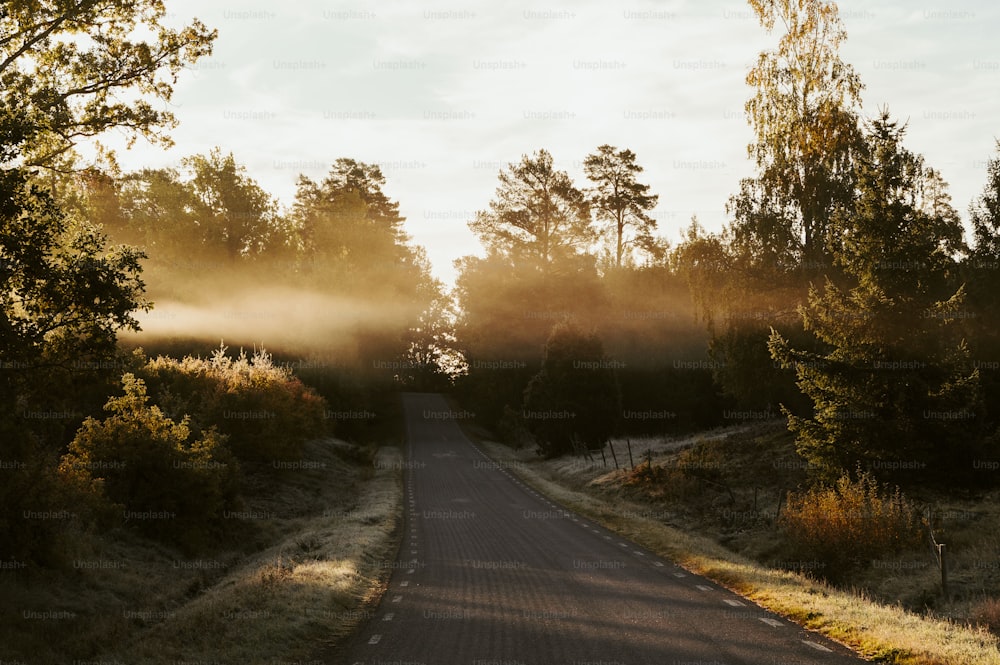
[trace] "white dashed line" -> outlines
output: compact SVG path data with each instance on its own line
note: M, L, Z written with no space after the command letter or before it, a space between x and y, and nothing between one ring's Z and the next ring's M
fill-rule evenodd
M729 605L735 607L743 607L746 605L745 604L735 600L729 599L724 599L723 603L724 602Z
M381 635L379 634L375 634L369 639L368 643L369 645L373 645L378 644L381 639Z
M388 613L383 617L383 621L388 622L388 621L392 621L394 617L394 613Z
M660 567L664 567L664 565L662 562L656 561L654 562L653 562L655 566Z
M409 585L409 581L402 581L400 584L401 587L408 587Z
M770 626L775 627L782 627L783 623L778 620L772 618L766 617L760 617L759 620Z
M832 653L832 650L822 645L805 640L801 641L806 645L816 650L829 653Z
M675 572L674 575L674 576L678 578L682 578L687 576L686 573L679 572Z
M633 551L633 554L637 555L635 556L643 557L645 556L644 553L643 553L639 551Z
M702 591L706 592L714 590L712 588L712 587L704 585L696 585L696 589L697 588Z
M398 603L402 600L403 596L401 595L397 595L392 599L391 603Z

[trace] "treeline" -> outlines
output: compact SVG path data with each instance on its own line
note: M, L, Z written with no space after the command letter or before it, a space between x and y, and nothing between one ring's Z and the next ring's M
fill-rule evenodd
M461 314L456 335L471 369L460 385L467 399L510 438L535 440L542 452L555 455L581 445L602 445L606 435L643 429L628 413L670 414L700 424L785 416L814 478L829 480L860 470L898 483L991 483L997 447L1000 349L996 328L1000 257L1000 158L990 160L983 194L969 207L974 235L968 240L940 173L904 145L906 127L884 109L869 117L861 112L862 81L837 52L846 36L835 3L815 0L798 4L774 1L750 3L766 31L784 25L776 49L762 52L746 78L752 92L745 109L755 137L748 150L758 169L728 201L729 224L719 233L707 233L694 219L675 248L655 242L649 213L657 199L634 177L640 172L631 151L603 146L584 161L591 187L578 189L543 150L502 171L496 197L469 225L482 241L488 256L462 258L456 292ZM701 361L672 315L688 310L688 292L708 335L707 356ZM571 386L596 382L607 386L604 410ZM695 372L672 372L666 359L680 357L675 368L695 368ZM597 428L589 417L599 410L606 422Z
M588 185L577 185L566 172L555 168L553 156L542 149L501 171L495 198L469 225L486 248L486 256L461 258L454 296L459 314L454 337L469 369L457 382L458 393L487 425L497 428L508 440L533 443L547 456L602 445L609 434L660 434L724 424L733 403L718 395L706 349L707 334L696 320L688 285L674 265L674 252L656 233L660 225L652 215L659 198L641 179L642 170L633 151L604 144L583 159Z

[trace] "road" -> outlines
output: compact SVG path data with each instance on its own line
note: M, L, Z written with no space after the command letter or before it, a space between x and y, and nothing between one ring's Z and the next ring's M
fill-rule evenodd
M513 473L490 460L465 436L455 420L469 415L452 411L442 395L410 393L404 396L408 441L405 501L407 506L402 545L387 590L373 616L339 651L337 664L508 665L836 665L865 662L844 647L805 630L706 579L697 576L552 503L517 480Z

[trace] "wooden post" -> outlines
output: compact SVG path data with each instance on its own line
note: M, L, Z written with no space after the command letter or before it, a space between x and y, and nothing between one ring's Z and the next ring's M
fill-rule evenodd
M613 448L613 443L614 442L609 439L608 444L611 450L616 469L616 471L619 467L614 447Z
M602 446L601 450L602 458L602 466L605 467L607 466L606 461L606 457L603 446Z
M947 555L946 544L938 544L939 559L941 578L942 592L945 600L949 600L947 567Z
M630 443L630 439L626 439L628 449L630 466L634 471L635 467L634 460L633 461L632 451Z

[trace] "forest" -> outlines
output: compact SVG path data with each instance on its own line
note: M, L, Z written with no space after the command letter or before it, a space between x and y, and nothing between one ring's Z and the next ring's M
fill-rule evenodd
M77 3L12 1L0 13L0 475L0 560L13 569L65 570L80 534L133 532L191 554L246 537L245 526L223 516L243 510L262 473L300 461L307 441L327 434L363 443L393 418L393 394L399 390L448 392L482 426L516 448L529 447L544 459L599 453L612 438L678 435L724 426L782 421L790 432L809 487L934 488L957 496L996 487L1000 454L1000 146L982 174L982 194L968 204L967 230L939 170L906 146L907 124L885 108L861 111L862 80L837 51L846 34L834 3L751 0L753 11L775 41L746 76L753 176L734 184L724 229L710 233L693 217L676 243L667 241L653 213L660 195L643 181L643 145L581 148L586 181L574 182L542 145L499 168L495 193L467 223L483 250L459 260L453 287L434 278L424 249L411 241L380 166L335 154L322 181L299 175L293 203L282 206L225 147L189 156L172 168L123 170L110 150L87 161L76 146L113 130L167 144L174 119L162 106L185 67L210 53L217 33L199 21L170 29L158 1ZM141 321L168 320L169 335L143 335Z

